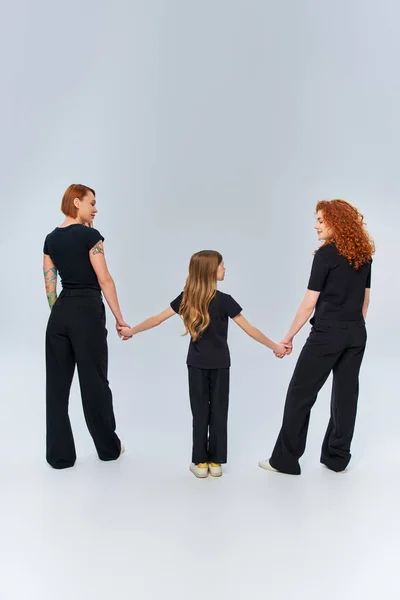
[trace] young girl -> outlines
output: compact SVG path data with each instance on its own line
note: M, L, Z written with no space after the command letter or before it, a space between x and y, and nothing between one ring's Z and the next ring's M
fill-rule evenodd
M240 306L230 295L217 291L217 281L224 280L226 270L221 254L215 251L199 251L191 257L188 276L184 290L161 314L149 318L133 328L120 327L119 331L125 340L140 332L156 327L177 313L182 317L186 331L191 337L187 359L190 401L193 418L193 443L191 471L196 477L205 478L210 473L214 478L222 475L221 464L227 461L227 425L229 394L230 355L227 341L228 317L232 318L249 336L268 347L279 357L283 357L286 352L285 344L276 344L248 322L242 315Z

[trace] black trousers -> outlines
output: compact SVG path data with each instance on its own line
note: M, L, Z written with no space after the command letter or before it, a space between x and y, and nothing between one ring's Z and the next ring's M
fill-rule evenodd
M46 334L46 460L52 467L60 469L73 466L76 459L76 452L68 412L70 388L77 363L84 414L89 431L93 439L99 458L105 461L118 459L121 449L121 443L115 432L116 425L114 416L111 391L107 380L108 360L107 335L105 319L105 309L100 293L95 290L63 290L52 309L48 323Z
M227 459L227 428L229 397L229 387L230 369L204 369L188 366L190 403L193 417L193 439L192 462L196 464L209 462L226 463Z
M317 398L318 393L330 374L333 370L333 381L331 401L331 415L322 447L321 462L334 471L343 471L351 459L350 448L355 425L359 388L359 373L365 349L367 336L364 320L353 322L320 322L314 325L310 335L299 357L287 394L282 427L269 463L279 471L291 474L301 474L299 459L304 453L311 410Z

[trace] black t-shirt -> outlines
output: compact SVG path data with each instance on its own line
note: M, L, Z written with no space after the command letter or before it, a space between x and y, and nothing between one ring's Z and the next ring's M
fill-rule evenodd
M60 275L63 288L68 289L82 289L86 288L100 290L96 274L91 264L89 254L90 250L100 241L104 241L103 236L95 229L79 224L74 224L66 227L57 228L46 237L44 244L43 252L51 257Z
M316 307L315 313L311 323L322 320L355 321L363 318L362 311L366 289L371 287L371 263L366 263L357 270L351 265L345 257L340 256L334 243L319 248L315 255L308 286L309 290L321 292Z
M211 301L209 306L210 324L199 339L195 343L192 339L189 346L187 361L187 365L199 368L209 369L230 368L230 354L227 341L228 327L228 319L238 316L242 311L241 307L230 295L217 291L215 296ZM175 300L171 302L171 308L178 314L182 302L183 292Z

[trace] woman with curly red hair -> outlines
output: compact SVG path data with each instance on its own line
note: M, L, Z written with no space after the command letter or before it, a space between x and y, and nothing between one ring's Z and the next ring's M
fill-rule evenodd
M315 310L311 323L312 330L300 355L287 394L282 427L270 459L260 461L259 466L265 469L295 475L301 473L299 461L305 449L310 413L318 394L332 371L333 377L330 419L322 447L321 462L334 472L343 472L351 459L350 448L355 425L359 386L359 373L365 349L367 337L365 323L370 297L371 271L372 256L375 250L373 241L366 230L363 216L355 207L343 200L320 201L316 208L317 216L315 228L322 245L315 254L306 295L286 336L282 343L287 347L287 354L291 353L293 339Z

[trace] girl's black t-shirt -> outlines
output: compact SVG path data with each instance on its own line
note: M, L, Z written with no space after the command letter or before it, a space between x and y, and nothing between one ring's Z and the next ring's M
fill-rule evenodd
M191 338L187 358L187 365L194 367L206 369L230 368L230 354L227 339L229 318L234 318L242 312L242 308L230 295L217 291L215 296L211 301L209 306L210 324L199 339L195 342ZM170 305L173 310L179 314L183 293L181 293Z
M322 320L353 321L363 319L362 311L366 289L371 287L371 262L366 263L356 270L345 257L339 254L335 244L331 243L320 248L315 254L308 286L309 290L320 292L312 323Z
M43 252L51 257L59 273L63 288L68 289L93 289L100 290L96 274L91 264L89 254L90 250L100 241L104 241L103 237L98 230L79 224L75 224L65 227L57 228L47 235L44 244Z

